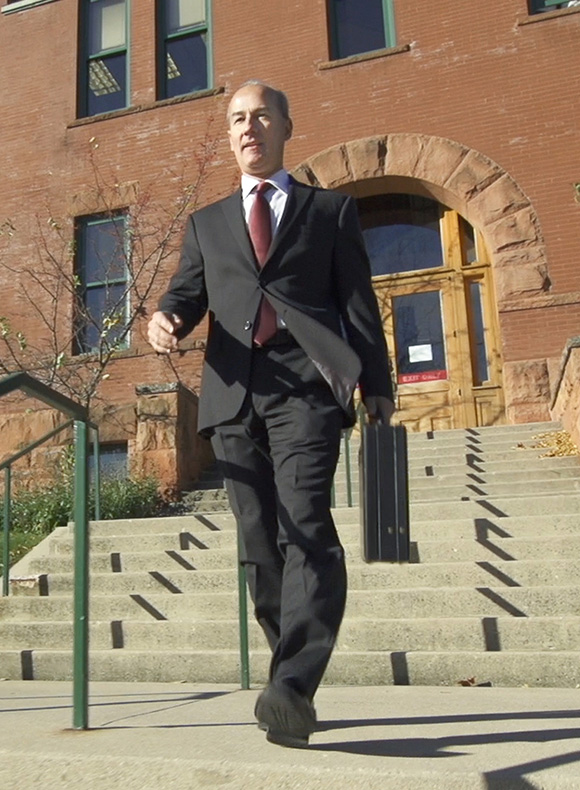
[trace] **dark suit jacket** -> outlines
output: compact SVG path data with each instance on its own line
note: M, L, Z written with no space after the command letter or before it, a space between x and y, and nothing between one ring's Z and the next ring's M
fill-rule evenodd
M386 346L376 299L371 284L370 269L353 199L335 192L306 186L293 180L282 221L274 238L264 268L258 269L244 219L240 191L192 214L187 223L179 265L158 308L178 315L185 321L181 337L192 331L209 309L209 332L201 389L198 428L202 433L235 417L241 408L249 382L252 348L252 330L262 295L268 298L294 337L321 371L345 412L345 424L352 424L351 395L357 380L364 394L393 397Z

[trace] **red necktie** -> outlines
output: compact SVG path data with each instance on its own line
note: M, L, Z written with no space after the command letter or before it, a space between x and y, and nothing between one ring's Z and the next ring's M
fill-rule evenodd
M266 260L272 237L270 208L264 193L273 186L265 181L261 181L255 191L255 199L250 212L248 223L249 233L260 269L262 268ZM254 342L258 345L262 345L277 332L277 317L274 309L265 297L262 297L260 308L257 315L254 336Z

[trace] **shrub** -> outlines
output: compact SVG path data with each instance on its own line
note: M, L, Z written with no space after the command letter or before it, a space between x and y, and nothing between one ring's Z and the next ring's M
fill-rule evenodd
M74 469L68 451L64 451L61 461L55 469L53 482L28 489L20 489L13 493L11 504L11 564L18 559L55 528L64 525L73 518ZM164 502L158 490L158 482L154 477L106 479L101 480L100 519L145 518L163 514ZM94 491L90 491L89 518L94 518ZM0 524L3 528L3 503L0 501ZM2 569L2 559L0 555L0 573Z
M101 484L101 519L142 518L152 517L161 514L164 503L158 489L158 482L154 477L132 479L130 478L104 480ZM94 512L94 498L91 496L91 513Z

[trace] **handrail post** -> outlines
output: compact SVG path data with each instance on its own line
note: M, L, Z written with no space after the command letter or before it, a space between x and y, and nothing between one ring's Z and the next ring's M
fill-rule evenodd
M9 464L5 469L4 501L3 506L3 573L2 596L9 596L10 556L10 539L11 517L11 467Z
M241 685L242 689L246 690L250 688L249 647L248 627L247 604L247 580L245 567L242 562L242 545L239 527L237 527L238 561L238 595L239 617L240 657Z
M89 598L89 551L88 518L88 424L80 420L75 420L75 474L74 497L74 522L75 526L74 541L74 622L73 653L73 729L88 729L88 668L89 622L88 602Z
M93 477L95 502L94 509L94 517L97 522L101 519L100 508L101 479L100 470L100 446L98 430L97 426L93 426L93 430L92 434L93 438L93 469L94 473Z

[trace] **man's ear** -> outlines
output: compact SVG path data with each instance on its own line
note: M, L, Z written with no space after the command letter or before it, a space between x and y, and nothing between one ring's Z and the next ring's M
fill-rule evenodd
M286 129L285 140L289 140L292 136L293 128L293 123L292 121L289 117L286 121Z
M231 133L230 130L227 130L227 132L229 143L230 151L234 151Z

